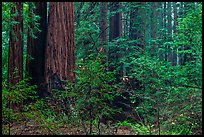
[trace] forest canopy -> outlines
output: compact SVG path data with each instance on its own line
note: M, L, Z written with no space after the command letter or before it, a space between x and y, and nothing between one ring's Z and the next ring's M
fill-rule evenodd
M202 135L202 2L2 2L2 134L21 135L134 135Z

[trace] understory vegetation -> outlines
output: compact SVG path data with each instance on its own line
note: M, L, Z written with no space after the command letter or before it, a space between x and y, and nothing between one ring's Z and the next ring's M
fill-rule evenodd
M9 2L3 2L2 5L2 105L2 134L34 134L63 135L67 134L78 135L118 134L141 135L197 135L202 134L202 3L198 2L196 10L191 9L182 16L177 18L178 24L176 33L172 33L164 38L161 37L151 38L145 33L145 49L135 45L141 43L136 39L130 39L128 33L109 41L105 44L99 40L99 6L98 2L91 10L89 8L92 2L85 3L81 9L81 2L74 3L74 14L75 18L74 22L75 56L76 60L74 72L76 76L76 82L70 82L63 79L59 81L64 84L64 89L52 89L52 95L45 97L40 96L37 85L32 85L28 82L33 78L26 75L26 65L24 65L24 78L16 84L8 84L7 80L8 76L9 35L10 23L13 24L11 15ZM23 12L24 24L29 23L28 12L28 4L24 2ZM123 11L125 16L129 10L139 6L132 4L114 12L119 12ZM28 26L24 25L24 62L26 62L26 38ZM173 65L170 59L165 60L166 55L176 52L176 65ZM166 35L167 28L161 28L156 31L162 36ZM135 20L135 26L139 27L140 20ZM32 32L39 31L37 23ZM40 19L36 14L36 18L31 21L36 22ZM153 48L155 44L159 46L155 52ZM115 54L119 54L111 58L110 51ZM180 58L184 60L183 64L179 64ZM125 5L129 2L120 2ZM150 12L147 4L147 13ZM111 12L106 16L110 17ZM121 74L122 69L122 76L118 76Z

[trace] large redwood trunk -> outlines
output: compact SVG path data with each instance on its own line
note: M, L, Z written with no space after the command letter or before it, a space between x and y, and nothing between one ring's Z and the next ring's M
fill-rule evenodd
M21 2L13 2L15 6L13 7L11 7L11 13L13 16L15 12L19 13L13 17L14 21L19 22L18 24L15 24L11 26L10 34L9 47L9 51L8 68L8 83L11 84L15 84L22 80L23 76L23 38L21 33L23 32L23 26L22 11L22 7L23 7Z
M27 53L26 68L28 75L28 76L32 77L30 84L33 85L33 84L38 86L40 91L41 87L41 83L43 83L44 73L45 70L44 69L45 58L44 58L46 42L47 24L47 3L45 2L35 2L36 9L35 7L35 9L29 5L29 17L32 18L32 12L40 16L40 20L38 21L40 25L39 26L39 30L40 28L41 32L34 33L37 38L33 38L30 33L31 30L29 29L28 28L27 47ZM31 21L29 25L31 27L29 28L34 28L34 25Z
M22 9L23 7L21 2L13 2L14 6L15 7L11 7L11 15L14 15L17 11L18 14L14 16L13 16L13 20L17 22L18 22L18 24L14 24L11 26L9 43L8 60L8 84L14 85L21 81L23 78L23 35L22 37L23 28ZM15 110L18 110L18 104L9 101L9 105L8 103L9 108L11 108Z
M47 86L47 90L50 92L54 89L63 89L64 87L62 80L67 80L71 82L75 82L75 73L73 72L75 67L74 45L74 6L73 2L50 2L50 7L49 16L48 27L47 42L45 58L45 82Z

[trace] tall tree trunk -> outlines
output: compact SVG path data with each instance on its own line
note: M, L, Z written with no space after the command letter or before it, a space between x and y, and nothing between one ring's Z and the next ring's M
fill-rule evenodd
M107 2L100 2L100 20L99 24L100 30L100 35L99 33L100 37L100 41L105 44L107 43L107 33L106 32L107 26L106 21L107 23L106 19L107 13Z
M159 20L159 36L158 36L160 40L159 41L158 48L162 48L162 46L161 46L164 39L163 31L162 31L164 28L164 9L163 5L164 7L164 2L158 2L158 6L160 10L159 11L159 16L158 14ZM160 60L164 60L165 56L164 57L165 53L164 55L163 51L159 51L159 58Z
M9 46L8 57L8 84L10 84L14 85L21 81L23 78L23 33L23 27L22 10L23 6L21 2L13 2L14 6L15 7L11 7L11 15L13 16L13 20L19 23L17 24L12 24L10 32ZM11 103L9 98L9 105L8 103L9 108L11 108L15 110L17 110L18 104L16 104L12 102ZM16 13L18 14L15 14Z
M185 14L184 9L184 2L180 2L179 9L179 10L178 14L179 12L178 16L179 18L183 18L184 16L184 12ZM184 65L184 56L185 55L181 54L179 56L179 63L181 66ZM184 45L179 45L179 49L177 50L182 51L184 50Z
M176 34L177 32L177 27L176 29L177 25L177 4L176 6L177 2L173 2L173 7L174 19L173 23L174 21L173 28L173 33ZM176 66L177 64L177 53L176 55L177 49L174 49L172 55L172 66Z
M39 25L40 23L39 28L42 31L35 34L36 38L33 38L31 35L31 31L32 30L28 29L27 46L27 54L26 67L28 75L28 76L32 77L31 81L30 82L31 85L37 85L40 89L41 87L41 83L43 83L44 73L44 64L45 60L44 58L46 42L47 26L47 6L46 2L35 2L36 9L35 7L35 9L29 5L29 17L33 19L32 12L36 14L34 15L38 15L40 16ZM31 21L29 25L31 27L29 28L34 28L34 25Z
M128 37L129 35L129 24L130 20L129 22L130 11L126 11L128 12L124 12L123 15L124 18L123 23L124 28L123 31L123 35L124 37ZM129 9L130 3L131 2L126 2L124 6L122 6L126 9Z
M109 41L111 41L116 38L120 36L122 36L122 13L120 12L115 13L113 16L110 17L110 26L109 37ZM113 48L109 48L108 57L109 62L112 62L114 60L118 60L121 56L121 54L115 52L120 52L120 49ZM110 12L116 12L121 6L119 2L112 2L110 3L111 9L110 7ZM120 73L116 75L116 81L119 81L120 77L123 75L123 71L122 69L123 67L121 63L120 68L118 73ZM115 65L111 65L113 66L109 66L109 70L113 72L116 68L115 69Z
M129 34L130 32L129 38L132 40L138 40L137 44L136 42L135 45L136 46L138 46L144 49L145 46L144 46L146 42L145 43L145 38L146 22L146 15L145 4L147 3L143 2L133 2L132 5L136 7L130 11L130 27ZM137 22L139 21L140 23Z
M167 7L167 20L168 24L167 22L168 25L167 26L168 40L171 40L172 38L172 12L171 7L172 9L171 4L171 2L168 2ZM168 59L167 60L171 62L172 60L172 49L171 45L168 45L167 48L168 53L167 51L167 53Z
M184 9L183 10L184 16L185 18L188 12L188 11L197 10L195 8L195 4L192 2L183 2ZM183 58L183 65L184 65L188 62L189 64L192 59L193 61L193 58L192 53L187 53L185 52ZM192 46L191 44L190 44L192 40L189 36L189 41L190 43L186 45L183 45L183 47L184 51L190 50Z
M146 28L147 30L146 24L147 26L146 22L147 22L146 10L145 5L146 7L146 2L140 2L140 8L138 10L138 15L139 15L141 16L140 21L141 19L141 24L139 30L137 34L137 40L139 41L138 46L142 48L143 49L145 49L145 45L147 42L145 38L146 34Z
M157 36L157 22L158 24L157 20L158 16L156 9L157 9L157 2L151 2L151 12L152 10L151 17L151 38L152 40L156 40ZM157 50L157 44L155 42L151 42L153 43L152 45L152 47L153 45L152 50L153 48L152 53L155 54Z
M21 2L14 2L12 3L16 6L12 7L11 8L11 14L15 16L13 17L14 21L18 22L18 24L13 24L11 27L10 34L9 47L9 51L8 68L8 83L11 84L15 84L22 80L23 76L23 39L22 35L23 29L22 9L23 7ZM13 14L17 12L19 14L15 15Z
M137 29L138 31L136 24L135 26L135 22L139 21L137 20L138 18L138 9L140 8L136 7L133 9L133 7L130 11L130 23L129 32L129 36L130 40L136 40L137 38ZM131 2L130 5L131 6L139 5L141 3L135 2ZM135 47L137 45L135 42Z
M120 12L115 13L113 16L110 17L110 26L109 37L109 41L111 41L116 38L120 36L122 36L122 13ZM118 49L114 48L114 49L111 48L109 49L108 58L111 63L114 60L118 60L121 56L122 55L115 52L119 52L120 49ZM110 7L110 12L116 12L121 6L122 5L118 2L112 2L110 3L111 9ZM123 67L121 63L120 68L118 73L120 73L116 75L116 81L119 81L121 76L123 75L123 71L122 69ZM113 72L116 69L114 65L110 66L109 65L109 70Z
M166 42L167 38L167 30L166 32L167 26L167 17L166 19L167 13L167 2L164 2L164 15L163 13L164 27L165 30L164 35L164 42ZM167 57L168 53L167 55L168 49L166 45L165 50L165 54L164 52L165 58L166 63L168 60L168 55Z
M50 2L50 8L48 24L47 44L46 48L45 61L45 83L47 84L47 88L48 92L52 93L52 89L64 89L64 85L62 81L63 80L67 80L70 82L75 82L75 73L73 72L75 68L74 44L74 7L73 2Z
M117 11L117 13L110 17L110 30L109 37L109 41L111 41L116 38L120 36L122 36L122 13L120 12L118 13ZM110 4L112 8L109 10L112 12L114 12L118 10L121 6L119 2L111 2Z

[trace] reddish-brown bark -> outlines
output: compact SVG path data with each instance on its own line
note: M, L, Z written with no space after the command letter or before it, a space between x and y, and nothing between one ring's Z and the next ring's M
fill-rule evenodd
M22 3L20 2L13 2L15 6L13 7L11 7L11 13L13 16L15 12L18 12L18 14L13 17L14 21L19 22L18 24L15 24L11 26L10 36L9 45L9 51L8 68L8 83L11 84L15 84L22 80L23 76L23 38L21 33L23 32L23 27L22 10Z
M61 80L67 80L71 82L75 82L75 73L73 72L75 67L74 45L74 6L73 2L50 2L50 6L49 17L48 26L47 43L45 57L45 82L47 85L47 89L50 93L52 89L62 89L63 87Z

